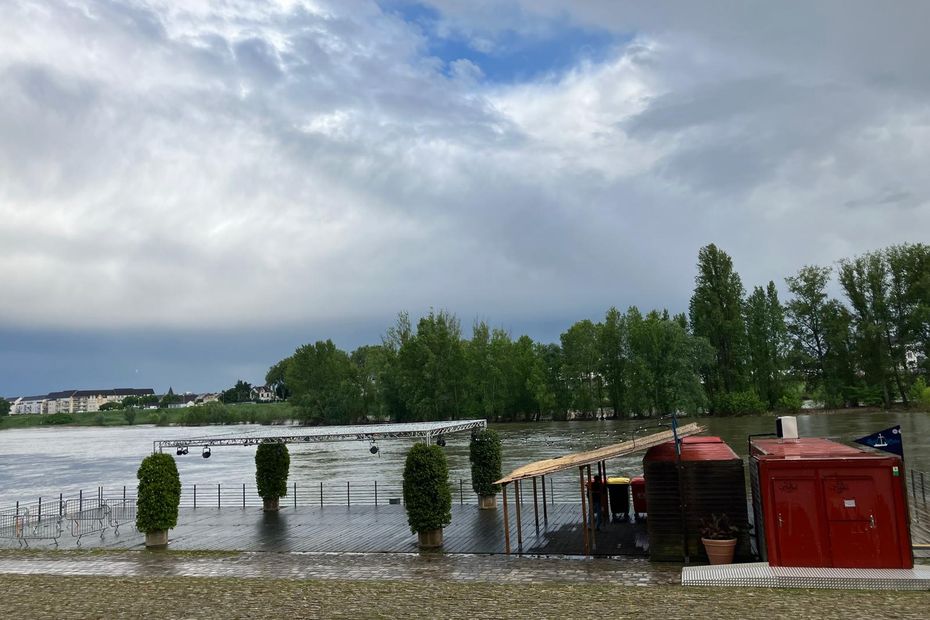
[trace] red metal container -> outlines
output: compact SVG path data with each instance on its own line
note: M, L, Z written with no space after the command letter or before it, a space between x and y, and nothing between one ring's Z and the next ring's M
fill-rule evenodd
M873 453L817 438L755 440L751 446L750 471L756 527L760 551L772 566L841 567L846 568L913 568L902 460L896 456Z
M633 506L633 510L637 517L647 514L646 482L644 476L637 476L632 478L630 483L631 487Z

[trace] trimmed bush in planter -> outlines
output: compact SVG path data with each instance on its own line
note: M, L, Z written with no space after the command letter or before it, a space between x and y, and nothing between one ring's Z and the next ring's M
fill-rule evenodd
M167 546L167 531L176 526L181 492L181 483L174 458L168 454L157 453L144 458L137 472L138 481L136 526L138 530L146 534L146 547Z
M495 496L500 490L500 485L493 484L502 477L501 468L502 459L501 452L501 441L498 433L489 429L485 429L473 434L470 446L470 458L473 490L479 495L479 508L484 509L496 508L496 501Z
M403 478L403 492L409 524L412 532L418 533L421 547L433 547L441 545L442 528L451 522L451 491L448 480L448 467L444 451L439 446L416 443L407 454Z
M287 482L289 471L289 454L287 446L281 443L260 443L257 449L255 457L256 469L256 481L259 495L263 498L264 511L273 512L279 510L279 498L287 495Z

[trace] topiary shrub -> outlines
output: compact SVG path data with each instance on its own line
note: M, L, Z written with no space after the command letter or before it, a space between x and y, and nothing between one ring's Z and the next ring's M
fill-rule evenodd
M497 432L489 429L485 429L473 434L470 446L470 455L472 482L473 490L480 496L493 496L500 491L500 486L494 483L502 477L501 468L502 463L501 448L501 441Z
M281 443L261 443L257 448L255 457L256 469L256 481L259 495L263 498L266 511L273 511L278 509L278 499L287 495L287 482L289 471L289 452L287 446Z
M176 526L181 493L181 483L174 458L168 454L156 453L145 458L137 471L138 483L136 527L139 531L145 533L169 530Z
M408 451L403 477L403 493L409 524L412 532L416 533L440 529L451 522L451 491L448 480L448 467L444 451L439 446L417 443Z

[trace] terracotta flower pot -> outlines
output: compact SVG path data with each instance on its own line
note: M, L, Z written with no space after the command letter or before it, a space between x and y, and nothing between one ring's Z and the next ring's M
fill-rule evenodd
M496 495L480 495L479 498L479 509L484 510L497 508Z
M702 538L702 542L705 548L710 564L715 565L730 564L733 560L737 539L731 539L719 540Z
M418 546L422 549L434 549L442 546L443 542L443 528L437 528L439 529L427 530L418 532Z

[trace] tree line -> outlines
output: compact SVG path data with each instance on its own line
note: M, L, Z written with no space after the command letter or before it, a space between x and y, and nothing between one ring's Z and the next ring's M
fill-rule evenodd
M925 381L930 353L930 245L904 244L838 262L835 267L807 266L784 280L789 297L783 304L774 281L747 294L729 255L712 244L699 250L694 291L687 314L609 308L601 321L581 320L568 327L557 343L536 342L524 334L515 339L506 331L478 320L467 338L456 315L443 310L431 312L414 323L403 311L378 343L343 352L330 339L304 345L269 369L265 382L293 404L305 422L335 424L381 419L402 422L480 417L503 422L542 418L651 416L677 412L729 415L799 409L805 397L830 407L883 406L930 398ZM830 297L834 277L844 299Z

